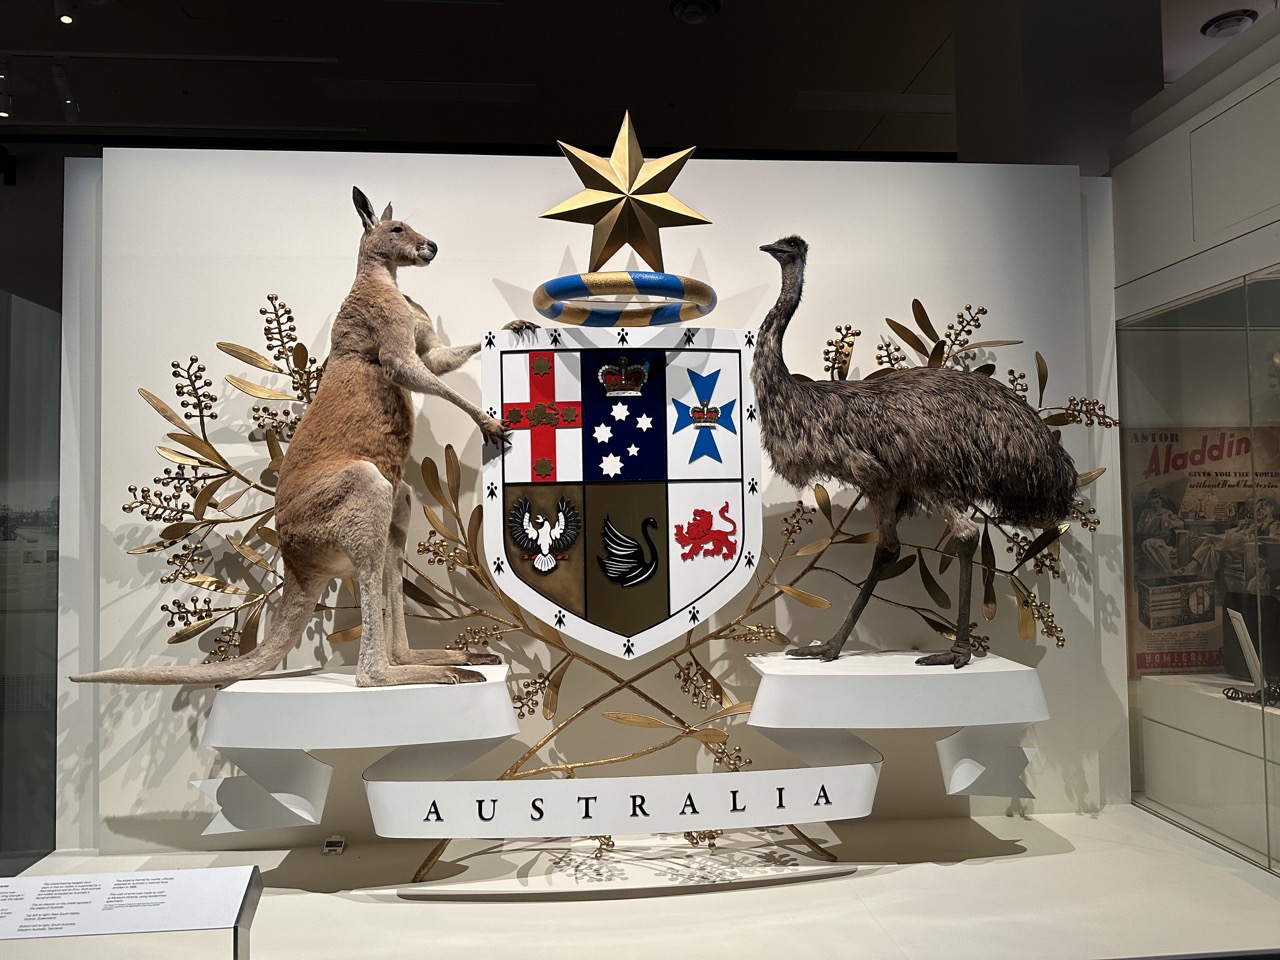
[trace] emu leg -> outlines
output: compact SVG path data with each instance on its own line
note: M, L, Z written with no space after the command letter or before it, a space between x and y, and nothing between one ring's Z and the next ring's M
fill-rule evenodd
M960 552L958 556L960 578L957 611L956 640L947 651L921 657L915 662L920 665L952 665L958 669L968 664L971 658L970 625L970 616L972 581L972 560L979 539L976 534L967 540L960 541Z
M876 548L872 566L858 595L845 619L835 634L827 641L807 646L788 649L787 656L807 658L816 658L828 661L836 659L851 633L857 621L870 599L884 569L897 560L900 553L900 546Z

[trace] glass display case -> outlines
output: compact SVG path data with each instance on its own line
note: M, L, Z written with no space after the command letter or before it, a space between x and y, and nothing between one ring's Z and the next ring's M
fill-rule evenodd
M54 849L57 696L56 691L59 547L59 378L61 355L61 316L50 310L0 290L0 877L14 875Z
M1119 322L1117 337L1119 369L1130 680L1134 719L1134 801L1274 871L1280 866L1280 318L1280 268L1276 266Z

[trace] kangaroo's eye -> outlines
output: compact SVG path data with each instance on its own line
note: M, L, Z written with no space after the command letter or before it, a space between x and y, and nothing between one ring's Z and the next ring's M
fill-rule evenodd
M396 233L402 233L404 228L400 226L396 226L391 229L391 232Z

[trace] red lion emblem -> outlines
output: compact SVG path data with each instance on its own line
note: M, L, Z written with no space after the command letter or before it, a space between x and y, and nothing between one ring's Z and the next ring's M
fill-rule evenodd
M714 529L714 516L708 511L700 508L694 509L692 518L688 525L680 524L675 525L675 537L679 545L688 548L681 553L682 559L687 561L698 556L721 556L728 561L735 555L737 544L732 538L736 532L738 525L729 517L729 504L726 502L718 512L720 517L730 525L730 530Z

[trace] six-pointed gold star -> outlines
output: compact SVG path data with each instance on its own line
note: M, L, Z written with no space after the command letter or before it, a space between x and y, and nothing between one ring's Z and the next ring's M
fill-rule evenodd
M563 143L557 142L586 188L545 213L541 217L594 224L589 271L598 271L609 258L625 245L630 245L653 270L661 272L663 268L659 229L663 227L711 223L667 192L695 147L654 160L644 161L628 112L624 118L610 158L600 157Z

